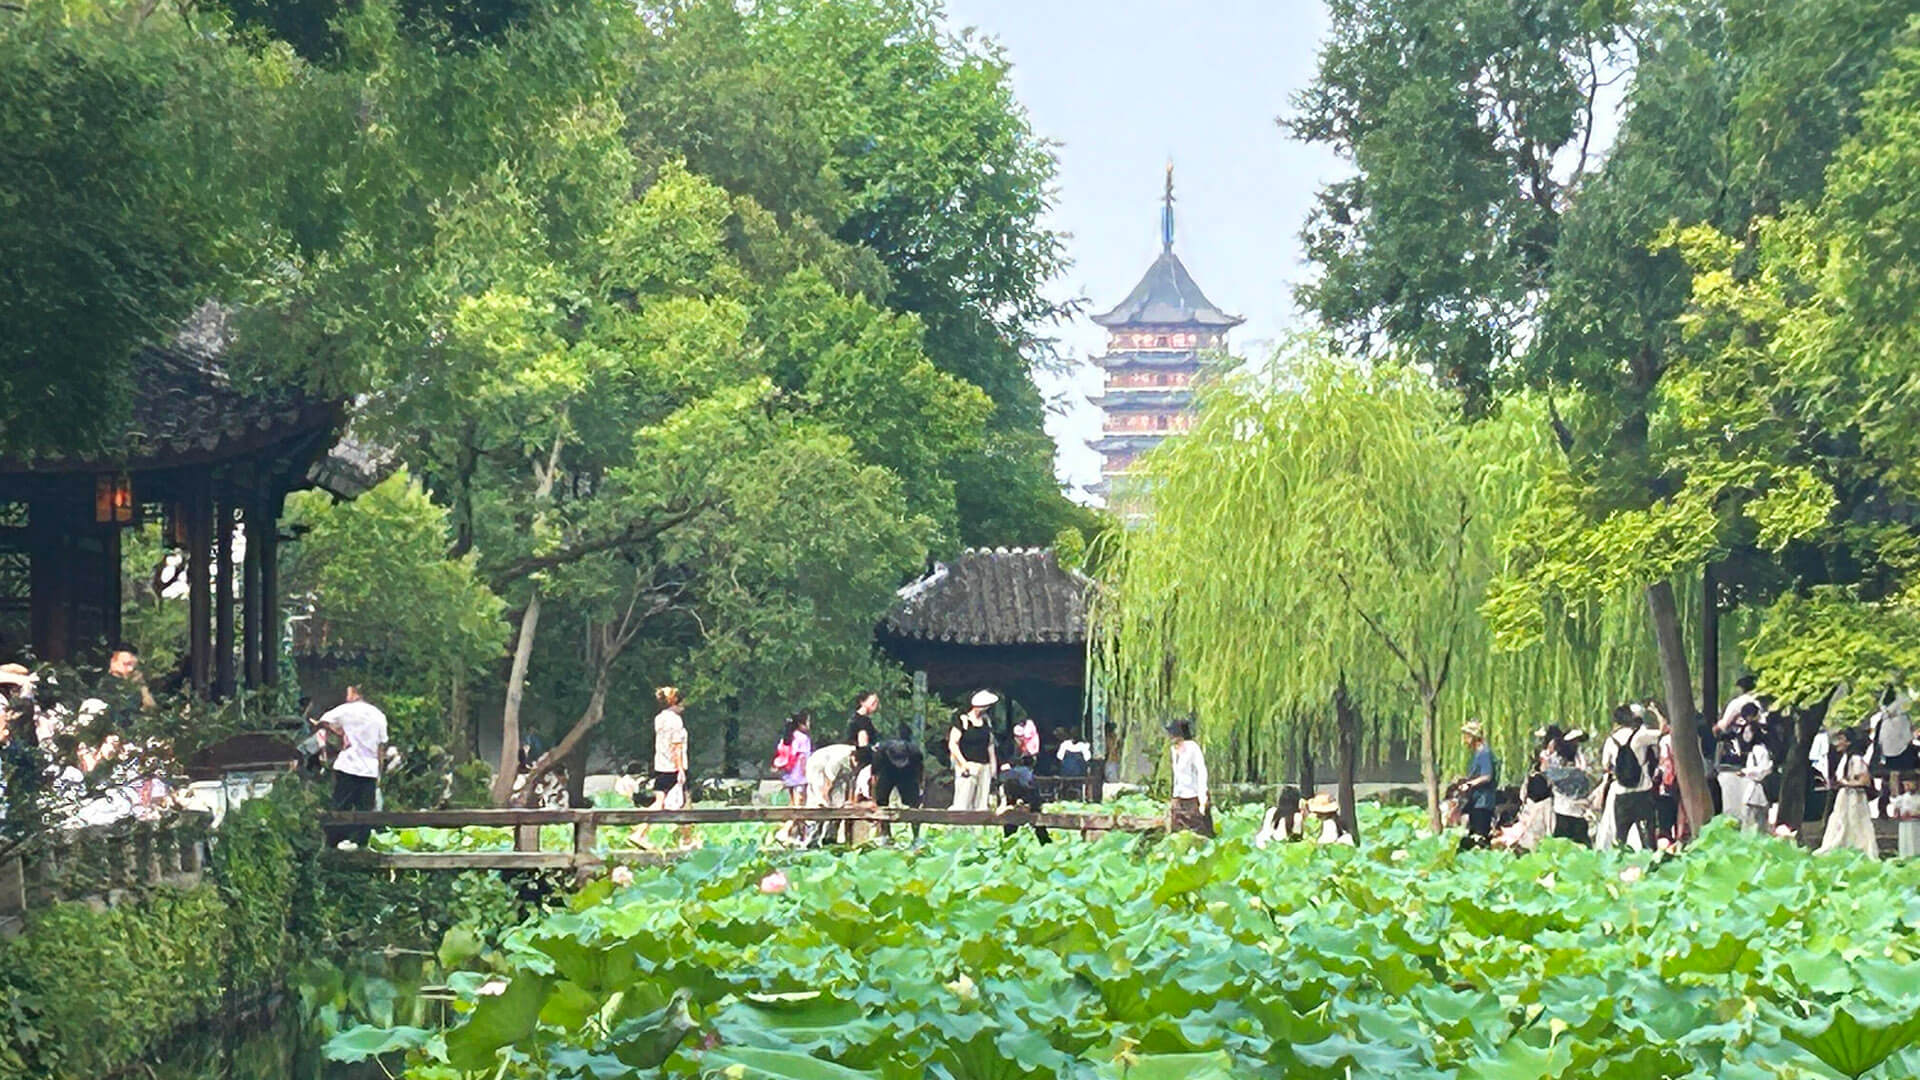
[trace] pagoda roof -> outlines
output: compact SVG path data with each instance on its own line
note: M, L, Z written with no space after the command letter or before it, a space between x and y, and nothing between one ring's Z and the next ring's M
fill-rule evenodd
M1192 388L1188 386L1170 387L1112 387L1099 394L1090 396L1088 400L1094 406L1108 410L1147 409L1183 409L1193 402Z
M1153 351L1127 350L1109 353L1095 358L1093 362L1096 366L1109 370L1134 367L1177 369L1183 368L1197 370L1207 362L1196 350L1185 349L1170 351Z
M1115 433L1105 434L1100 438L1086 441L1091 449L1102 452L1122 450L1149 450L1156 447L1170 435L1180 433L1169 431L1149 433Z
M1171 247L1166 246L1128 296L1111 311L1091 317L1094 323L1103 327L1164 326L1230 328L1243 323L1243 318L1225 313L1207 299Z

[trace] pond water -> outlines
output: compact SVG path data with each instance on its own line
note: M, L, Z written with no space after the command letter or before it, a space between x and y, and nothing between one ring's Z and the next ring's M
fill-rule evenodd
M349 1064L324 1061L318 1039L302 1031L291 1009L285 1009L272 1019L263 1019L248 1027L224 1030L214 1027L183 1033L176 1043L153 1059L129 1071L125 1076L142 1080L387 1080L375 1063Z

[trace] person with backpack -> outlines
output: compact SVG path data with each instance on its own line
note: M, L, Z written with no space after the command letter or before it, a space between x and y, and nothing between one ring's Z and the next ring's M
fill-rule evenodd
M1652 793L1655 766L1654 755L1659 736L1657 731L1644 725L1633 707L1622 703L1614 708L1612 715L1614 729L1603 745L1600 756L1606 779L1608 817L1612 818L1612 836L1602 836L1603 846L1625 846L1637 827L1639 846L1650 850L1654 845L1655 825L1655 806Z
M1864 733L1849 729L1835 732L1831 738L1838 751L1833 780L1834 800L1822 841L1815 854L1824 854L1844 848L1852 848L1877 856L1877 843L1869 805L1873 797L1873 788L1867 753L1868 748Z
M774 771L779 774L790 805L797 807L806 806L807 781L806 766L811 753L810 731L811 715L807 710L801 710L788 718L782 738L777 747L771 763ZM803 843L807 836L806 822L788 821L776 835L779 839L794 843Z

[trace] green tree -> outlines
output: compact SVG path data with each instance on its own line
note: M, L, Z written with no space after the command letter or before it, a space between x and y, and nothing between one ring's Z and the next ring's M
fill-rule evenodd
M1454 400L1419 371L1398 365L1367 367L1308 353L1268 370L1241 374L1206 395L1194 430L1147 459L1152 519L1117 535L1100 619L1101 665L1120 705L1137 721L1191 708L1202 716L1207 739L1236 772L1272 773L1278 759L1296 746L1336 737L1348 806L1357 743L1379 752L1391 741L1417 742L1433 823L1438 827L1441 771L1447 754L1441 716L1481 715L1509 763L1527 756L1530 730L1546 717L1563 718L1600 699L1595 657L1619 660L1619 619L1557 631L1551 646L1502 653L1479 613L1486 587L1501 566L1497 539L1555 453L1546 427L1525 403L1514 402L1500 417L1467 427L1450 422Z
M184 10L160 5L81 1L0 9L0 247L8 253L0 272L0 322L8 328L0 348L0 452L91 450L126 405L126 376L136 347L170 337L190 312L276 248L264 204L278 185L276 128L284 114L290 66L283 56L239 51L191 26Z

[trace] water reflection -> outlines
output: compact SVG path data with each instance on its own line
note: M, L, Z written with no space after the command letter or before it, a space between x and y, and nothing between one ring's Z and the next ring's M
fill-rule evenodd
M212 1028L184 1035L177 1044L154 1061L132 1071L128 1076L142 1080L386 1080L376 1063L347 1064L323 1061L318 1040L302 1031L291 1010L282 1010L278 1017L246 1030L224 1031Z

